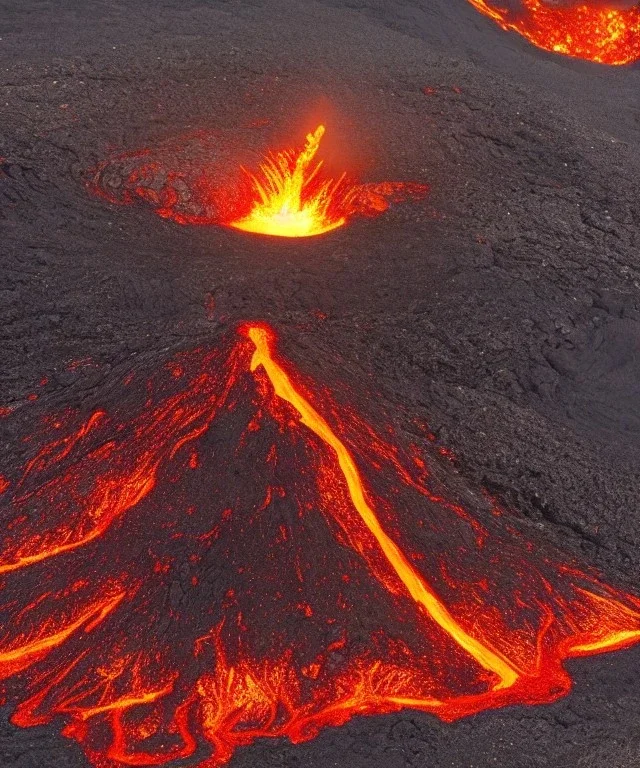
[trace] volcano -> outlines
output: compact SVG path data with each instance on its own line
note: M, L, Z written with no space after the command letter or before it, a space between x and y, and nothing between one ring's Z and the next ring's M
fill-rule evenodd
M636 768L639 758L640 392L640 266L637 259L640 71L625 47L603 37L562 36L557 20L609 10L627 21L638 3L544 2L534 17L520 0L476 7L467 0L291 0L44 2L5 3L0 18L0 331L3 353L0 374L0 762L3 768L257 768L496 768Z
M19 726L35 726L62 715L65 735L78 740L95 765L160 765L192 755L201 741L210 742L211 756L201 765L222 766L238 747L260 737L288 736L294 743L310 739L324 726L343 724L355 714L385 713L407 707L435 713L446 721L505 703L546 703L569 691L571 681L562 664L566 658L616 649L640 641L640 600L609 588L570 560L533 544L493 506L485 504L480 520L435 484L420 449L389 442L276 355L274 331L263 325L246 325L239 340L223 339L220 348L183 352L147 381L124 380L115 414L98 408L82 423L74 413L49 417L37 452L14 477L5 478L7 534L2 542L3 614L10 629L0 649L1 671L11 697L20 700L12 719ZM127 412L128 401L145 403L139 412ZM29 570L32 593L25 596L24 577Z

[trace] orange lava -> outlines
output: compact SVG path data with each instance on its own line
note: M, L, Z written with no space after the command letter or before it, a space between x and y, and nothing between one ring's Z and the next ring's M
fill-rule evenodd
M385 212L391 204L423 199L429 192L428 185L414 182L389 182L357 183L344 173L335 179L325 177L322 161L317 159L325 127L321 125L306 136L306 143L300 148L268 152L255 174L243 169L240 174L232 159L235 152L229 145L230 139L213 133L200 132L172 141L159 148L138 150L117 155L94 168L88 189L112 203L129 204L141 200L151 205L159 216L187 225L218 225L263 235L300 238L320 235L341 227L354 217L375 217ZM207 162L204 158L226 157L224 163Z
M593 4L588 2L576 3L563 7L553 6L543 0L520 0L522 8L518 11L506 9L500 4L484 0L468 0L474 7L494 20L505 30L518 32L533 44L546 50L608 65L623 65L632 63L640 59L640 5L625 9L609 7L601 3Z
M322 727L340 725L354 716L414 708L451 720L492 707L551 702L571 689L564 660L625 647L640 641L640 600L611 587L542 541L530 542L514 517L475 497L473 513L459 499L472 497L453 473L442 483L430 474L425 450L389 433L385 440L360 417L277 355L275 334L267 325L253 322L214 348L182 352L150 376L133 373L107 390L111 401L86 418L70 412L49 418L24 444L33 446L23 466L4 472L11 481L0 499L3 508L0 673L7 700L17 705L12 720L23 728L61 718L65 735L78 741L95 767L162 765L181 758L209 768L226 764L237 748L262 737L287 737L296 743L314 737Z

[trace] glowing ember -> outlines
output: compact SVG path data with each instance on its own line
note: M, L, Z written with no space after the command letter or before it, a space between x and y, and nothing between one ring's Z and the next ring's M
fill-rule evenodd
M565 7L552 6L543 0L520 0L521 10L510 10L487 0L468 0L471 4L481 12L493 19L505 30L518 32L535 45L546 50L609 65L624 65L640 60L640 6L624 9L607 7L603 4L583 2L570 4Z
M251 324L215 349L181 353L150 377L131 375L109 394L115 404L84 419L71 412L46 419L41 432L24 438L32 451L22 467L6 472L0 564L2 579L0 674L7 700L17 704L12 722L24 727L62 719L64 735L77 740L95 766L160 765L193 755L205 743L213 754L200 765L221 766L238 747L261 737L288 737L296 743L314 737L323 726L344 724L351 716L415 708L450 720L494 706L551 702L571 688L563 660L620 648L640 641L640 600L608 587L562 554L524 538L515 519L486 503L471 514L456 498L466 492L454 474L447 477L448 491L431 476L420 448L385 441L350 409L336 405L327 389L314 386L274 353L275 335L267 325Z
M323 163L314 161L325 128L320 124L315 132L307 135L304 149L297 155L290 150L269 155L260 167L260 177L251 174L252 187L258 197L247 217L231 222L232 227L250 232L287 237L305 237L325 233L343 225L346 221L345 215L340 215L339 210L344 210L353 191L345 182L346 173L336 181L330 180L318 181Z
M316 158L325 127L321 125L312 133L308 134L305 146L298 151L290 150L269 153L256 174L245 172L240 178L232 159L231 140L216 133L199 132L170 142L155 150L138 150L122 154L102 163L93 171L89 189L113 203L128 204L140 199L152 205L159 215L182 224L214 224L262 234L289 237L308 237L328 232L343 225L354 216L375 217L386 211L391 203L423 199L428 193L428 185L412 182L353 183L344 173L336 180L323 178L323 163ZM216 163L207 158L218 158Z

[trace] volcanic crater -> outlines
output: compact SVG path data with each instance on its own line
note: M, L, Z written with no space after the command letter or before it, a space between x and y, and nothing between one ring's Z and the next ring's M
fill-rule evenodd
M639 431L638 107L639 69L598 64L540 49L462 0L454 2L285 2L77 3L7 3L0 25L2 64L1 182L3 335L0 577L2 589L3 765L28 766L354 766L403 768L433 765L530 767L607 765L632 768L640 759L638 660ZM359 213L319 237L266 237L232 228L212 190L234 190L240 167L256 173L268 152L291 150L292 164L316 134L324 173L334 181L345 170L359 191Z

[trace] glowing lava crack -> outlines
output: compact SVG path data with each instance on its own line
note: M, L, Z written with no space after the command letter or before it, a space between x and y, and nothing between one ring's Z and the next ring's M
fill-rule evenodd
M45 419L40 429L22 440L29 453L22 467L5 473L1 559L3 633L0 642L0 671L6 700L16 705L12 722L25 727L61 718L65 735L79 741L95 766L160 765L191 756L200 766L225 764L236 748L260 737L286 736L296 743L313 737L322 727L342 724L352 716L416 708L450 720L491 707L549 702L566 693L572 683L562 664L568 658L616 649L640 641L640 600L608 586L558 551L524 538L516 519L468 490L453 473L444 485L429 473L424 452L391 433L384 440L356 414L304 378L274 352L275 335L266 325L252 324L213 348L180 353L149 377L134 373L109 392L110 403L85 418L72 411ZM195 758L208 743L211 756Z

